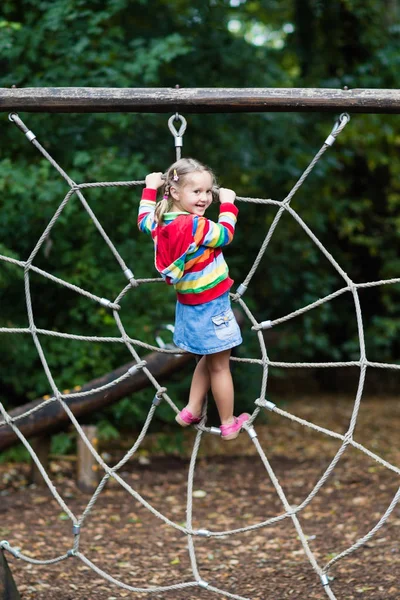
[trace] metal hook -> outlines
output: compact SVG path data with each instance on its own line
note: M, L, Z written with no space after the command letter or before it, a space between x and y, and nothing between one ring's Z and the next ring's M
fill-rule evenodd
M350 118L349 114L347 113L342 113L337 120L336 120L331 132L327 139L325 140L325 144L332 146L335 141L336 137L334 134L335 134L340 126L343 125L343 127L349 122Z
M174 113L176 114L169 118L168 122L168 126L172 134L175 138L180 137L182 137L185 131L187 126L187 122L185 118L181 115L178 113ZM174 125L174 121L178 121L182 122L180 127L178 132Z
M181 149L183 145L183 135L185 131L187 126L187 122L185 118L178 113L176 113L168 119L168 126L171 132L174 137L176 152L176 158L178 161L181 157ZM174 125L174 121L180 121L181 125L178 132Z
M332 129L331 134L332 135L335 133L344 120L345 120L345 125L349 122L350 118L349 114L347 113L342 113L336 121Z

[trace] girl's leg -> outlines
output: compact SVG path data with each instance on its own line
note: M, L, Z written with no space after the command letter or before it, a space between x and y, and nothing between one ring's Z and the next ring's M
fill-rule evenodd
M214 399L216 403L222 425L227 425L233 423L234 393L233 381L230 369L230 357L231 349L206 356L205 357L211 383L211 387Z
M210 388L210 376L205 356L203 356L197 364L193 375L187 408L191 412L193 416L198 417L201 415L204 399Z

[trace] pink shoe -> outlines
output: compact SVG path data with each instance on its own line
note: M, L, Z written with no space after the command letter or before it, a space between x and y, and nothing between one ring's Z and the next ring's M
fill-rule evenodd
M250 414L246 413L242 413L239 417L234 417L233 423L225 425L220 425L221 435L222 440L231 440L237 438L242 427L245 422L250 418Z
M175 419L179 425L183 426L181 427L186 427L190 425L199 423L201 421L201 417L197 417L193 416L191 412L188 409L184 408L176 415Z

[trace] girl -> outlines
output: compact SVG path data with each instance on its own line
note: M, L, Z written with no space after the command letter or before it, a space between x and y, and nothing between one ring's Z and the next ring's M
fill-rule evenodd
M169 167L165 175L160 172L152 173L146 176L146 187L143 191L139 209L138 222L139 229L152 235L155 248L155 265L167 284L174 285L177 295L174 338L175 345L194 354L202 355L195 369L191 385L188 404L176 417L176 421L183 427L200 422L204 398L210 387L217 406L221 422L221 438L228 441L237 437L243 424L251 416L245 412L238 417L233 417L234 393L229 361L231 349L242 342L240 331L230 305L229 290L233 284L221 248L232 242L238 209L234 204L236 194L231 189L219 188L220 213L217 223L205 218L204 213L218 193L214 175L209 168L193 159L180 159ZM162 200L156 204L157 189L164 187Z

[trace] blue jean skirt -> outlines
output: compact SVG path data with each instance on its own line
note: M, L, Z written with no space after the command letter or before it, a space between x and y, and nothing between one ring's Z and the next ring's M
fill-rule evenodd
M176 305L175 326L173 340L176 346L191 353L202 355L217 353L238 346L242 341L241 332L231 308L229 292L227 292L211 301L196 305L181 304L178 300Z

